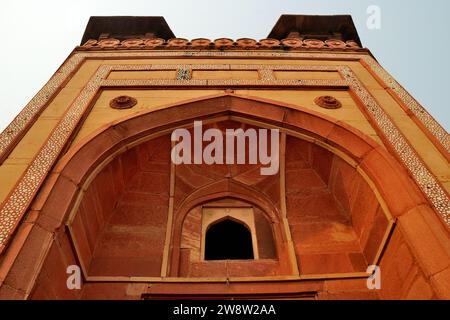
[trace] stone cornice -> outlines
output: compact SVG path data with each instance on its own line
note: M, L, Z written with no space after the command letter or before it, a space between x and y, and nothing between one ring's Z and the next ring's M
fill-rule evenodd
M97 40L92 39L87 41L81 46L77 47L77 50L112 50L137 49L168 50L172 49L177 50L251 50L296 51L306 51L313 50L354 52L369 51L360 47L356 41L327 40L325 41L313 39L288 38L283 40L271 39L262 39L258 41L254 39L247 38L243 38L235 40L227 38L220 38L213 41L206 38L198 38L190 40L182 38L175 38L167 40L160 38L139 38L120 40L112 38Z

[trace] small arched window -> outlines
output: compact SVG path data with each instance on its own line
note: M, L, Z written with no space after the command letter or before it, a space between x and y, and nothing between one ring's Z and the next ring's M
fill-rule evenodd
M228 219L213 225L207 230L205 240L205 260L249 260L254 259L252 240L252 236L250 230L242 224L229 219Z

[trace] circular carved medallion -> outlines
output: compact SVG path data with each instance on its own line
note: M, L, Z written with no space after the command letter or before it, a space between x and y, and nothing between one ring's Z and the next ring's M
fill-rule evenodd
M256 47L257 43L257 41L253 39L247 38L243 38L236 40L236 44L237 42L238 46L245 48L251 48Z
M348 40L350 41L346 41L347 46L353 48L359 48L359 44L355 41L353 40Z
M226 38L221 38L214 40L214 43L216 47L220 48L224 48L233 46L234 42L232 39Z
M144 43L145 42L141 39L126 39L128 40L123 40L121 44L122 46L127 48L138 47Z
M96 45L97 45L98 41L97 43L97 40L92 39L88 40L84 45L83 43L83 47L92 47Z
M340 40L339 40L331 39L333 40L329 40L325 41L329 48L338 48L342 49L347 47L346 43Z
M100 47L107 48L114 47L120 44L120 41L116 39L110 38L108 39L104 39L99 41L98 44Z
M134 98L129 96L123 95L125 96L120 96L115 98L110 101L110 107L114 109L128 109L133 107L137 104L137 100Z
M260 42L261 46L266 47L275 47L280 45L280 41L276 39L266 38L268 39L261 39Z
M304 40L304 44L309 48L313 48L317 49L325 47L324 46L324 42L320 40L314 39L306 39L308 40Z
M314 101L317 105L323 108L330 109L337 109L342 107L342 106L341 102L334 97L330 96L319 96L321 97L317 97Z
M288 47L294 48L298 48L302 46L303 42L301 39L293 38L282 39L281 42L282 44Z
M204 48L208 47L211 43L211 40L210 40L206 38L198 38L191 40L191 45L195 48Z
M181 38L173 38L169 40L168 41L168 45L171 47L184 47L188 45L189 41L187 39Z
M160 46L164 44L165 42L165 40L161 38L153 38L151 39L145 40L144 44L146 45L144 46L155 47Z

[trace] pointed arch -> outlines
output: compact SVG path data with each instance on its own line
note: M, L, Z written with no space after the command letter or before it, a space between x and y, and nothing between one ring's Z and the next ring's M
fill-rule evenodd
M98 170L98 166L113 155L124 152L133 146L151 138L168 132L177 127L189 125L195 120L210 120L222 117L235 117L263 123L274 126L293 134L301 134L300 138L307 137L314 143L324 146L328 146L330 150L353 161L353 165L368 176L379 191L394 216L399 216L412 207L426 203L426 200L403 166L371 138L343 122L305 108L291 106L287 104L261 99L245 97L234 94L221 94L172 105L164 109L153 111L144 111L108 125L96 131L68 151L58 162L53 171L67 177L78 186L82 185L93 171Z
M404 168L382 147L359 131L342 122L301 107L293 108L286 104L228 94L189 101L156 111L144 111L101 128L68 151L56 164L38 195L40 213L35 223L51 232L59 229L67 223L70 212L82 201L83 191L98 172L117 156L136 145L168 132L174 128L188 125L195 120L209 120L227 117L235 117L274 126L291 134L298 134L309 139L313 142L327 147L339 156L351 159L358 171L365 174L371 181L371 187L377 190L394 216L400 216L413 208L418 207L431 211L421 193ZM41 265L45 256L38 256L32 265ZM42 247L48 244L35 242L37 244L23 247ZM232 193L223 192L223 196L233 196ZM27 255L24 249L18 255ZM30 238L26 240L32 242L38 240ZM262 206L261 201L257 205Z

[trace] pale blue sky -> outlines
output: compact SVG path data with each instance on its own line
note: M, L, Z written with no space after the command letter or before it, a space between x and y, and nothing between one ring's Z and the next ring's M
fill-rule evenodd
M0 39L2 46L0 53L1 68L0 87L0 131L4 128L51 76L80 41L90 15L163 15L176 36L190 39L198 37L216 38L225 36L236 39L242 37L261 39L266 37L281 14L352 14L364 46L368 47L379 61L448 131L450 127L450 100L444 96L450 88L449 32L450 26L448 15L450 11L450 0L419 1L415 0L337 0L330 1L274 0L220 0L162 0L126 0L96 0L63 1L41 0L37 1L11 0L2 0L0 16ZM366 26L367 15L366 10L369 5L378 5L381 9L381 30L369 30Z

